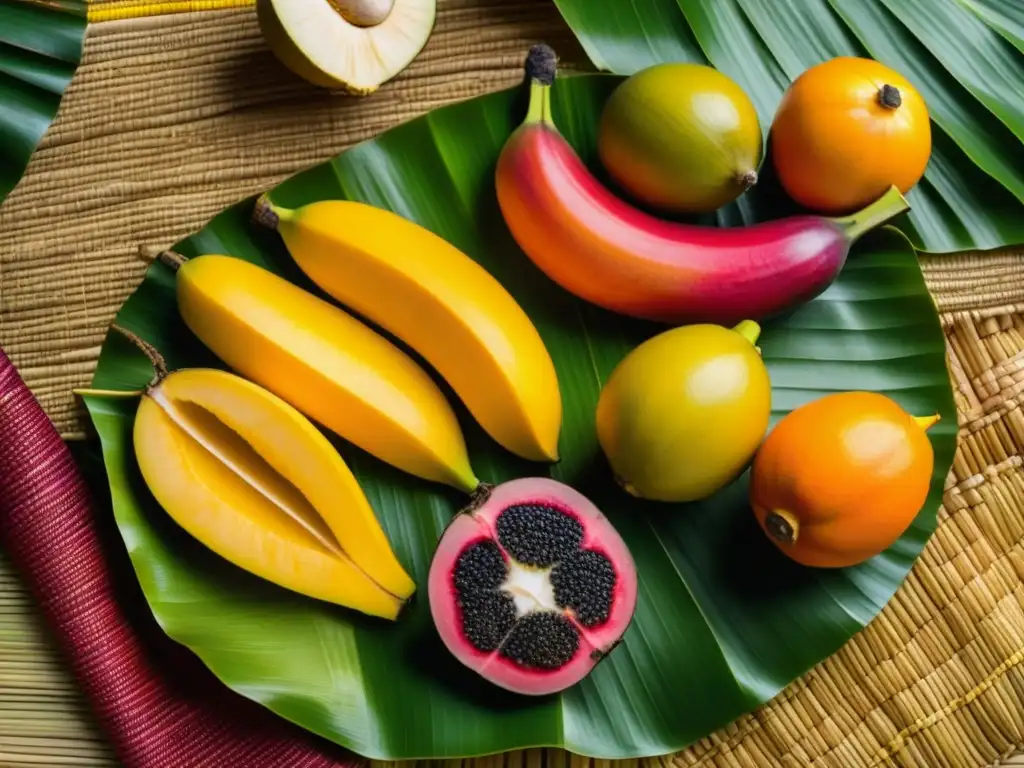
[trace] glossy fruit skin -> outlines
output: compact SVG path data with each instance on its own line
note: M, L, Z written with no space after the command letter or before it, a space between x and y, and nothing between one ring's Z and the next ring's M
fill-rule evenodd
M141 474L160 506L184 529L212 551L253 574L292 591L393 620L416 587L398 561L355 477L327 439L299 412L268 391L234 374L212 369L185 369L173 372L145 393L137 412L132 438Z
M461 428L452 408L430 376L398 347L347 313L269 271L241 259L209 253L189 260L178 269L176 285L179 312L188 327L215 355L240 374L276 394L310 418L383 461L413 475L470 492L480 483L471 468Z
M844 266L851 244L863 231L870 207L845 220L811 216L796 216L733 229L675 223L652 217L616 197L596 179L550 120L550 86L532 83L530 113L504 144L496 170L497 197L505 221L518 245L540 269L565 290L589 302L621 314L671 324L702 322L732 325L746 318L761 320L814 298L829 286ZM872 226L906 209L906 200L887 194L872 204Z
M848 213L868 203L894 184L904 195L919 181L925 171L931 152L931 132L927 107L921 95L906 78L875 60L853 57L836 57L806 70L789 87L772 122L771 155L782 186L793 199L812 210L832 214ZM887 85L898 89L901 104L891 108L880 102L880 91Z
M891 398L871 392L842 392L823 397L798 408L778 422L758 452L752 468L750 499L755 515L771 541L788 557L806 566L832 568L853 566L884 551L906 531L924 504L928 494L934 466L933 450L924 428ZM798 522L796 542L788 545L770 532L765 522L773 510L783 510Z
M624 541L601 511L588 499L570 486L546 477L512 479L495 487L453 518L441 536L428 574L428 596L435 627L448 650L463 664L498 686L520 694L537 696L551 694L571 687L587 676L602 659L614 650L631 623L635 612L638 584L635 562ZM585 531L582 548L593 548L605 553L616 567L618 575L612 612L601 626L581 630L582 640L580 650L570 662L558 669L548 671L523 669L499 656L480 652L467 641L461 630L460 609L455 593L452 576L456 559L465 547L481 539L496 538L494 530L496 517L509 505L539 503L566 510L583 522Z
M432 231L391 211L353 201L329 200L315 202L294 210L271 206L277 229L298 266L325 292L406 343L438 371L489 435L509 451L527 460L557 462L563 406L555 366L534 324L507 290L483 267Z
M729 77L712 67L684 62L667 62L646 68L629 77L613 91L603 110L598 133L598 150L602 164L619 186L639 201L668 213L695 213L712 211L734 200L756 181L756 172L763 155L763 140L757 113L747 94Z
M619 482L631 494L646 499L670 502L694 501L708 497L735 479L750 462L768 427L771 409L771 387L769 374L751 339L756 337L753 324L741 325L742 332L707 323L671 329L651 338L630 352L616 367L602 390L597 409L597 438Z

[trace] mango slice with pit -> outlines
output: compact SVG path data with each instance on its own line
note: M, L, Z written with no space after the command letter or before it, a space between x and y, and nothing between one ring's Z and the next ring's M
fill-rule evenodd
M160 505L182 528L218 555L253 574L295 592L393 621L416 586L403 568L352 471L324 435L300 412L267 390L236 375L213 369L184 369L169 374L149 387L138 408L133 437L138 463L145 482Z

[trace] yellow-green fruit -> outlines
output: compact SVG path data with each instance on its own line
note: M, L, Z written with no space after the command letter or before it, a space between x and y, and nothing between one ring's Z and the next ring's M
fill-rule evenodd
M616 183L641 202L672 213L695 213L712 211L734 200L757 181L757 171L763 156L763 140L757 113L749 97L732 79L711 67L688 63L658 63L633 75L616 88L605 105L599 126L598 147L601 161Z
M620 484L632 495L651 500L681 502L706 498L736 478L751 460L766 432L770 417L771 389L769 376L755 343L760 330L756 323L746 320L733 329L711 324L690 325L666 331L641 344L619 363L602 390L597 410L597 433L602 448Z

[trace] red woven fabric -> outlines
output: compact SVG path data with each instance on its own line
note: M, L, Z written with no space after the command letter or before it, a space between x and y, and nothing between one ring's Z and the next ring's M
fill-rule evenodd
M70 662L73 671L122 762L130 768L331 768L357 765L358 759L294 726L220 684L194 655L162 634L143 602L121 542L106 537L92 508L86 486L70 452L5 355L0 350L0 542L22 574Z

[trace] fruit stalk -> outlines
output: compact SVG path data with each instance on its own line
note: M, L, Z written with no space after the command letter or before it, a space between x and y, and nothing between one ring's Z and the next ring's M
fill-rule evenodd
M860 210L850 215L831 219L843 232L848 241L854 242L869 231L886 222L909 209L909 205L900 191L895 187L890 187L883 195Z
M155 346L146 341L136 334L117 324L112 324L111 329L119 333L131 342L146 356L154 370L154 376L145 388L145 393L149 395L169 374L169 370L165 360Z
M499 159L495 180L499 204L513 237L531 260L556 283L582 299L620 314L671 324L699 322L733 325L746 317L758 320L781 313L822 293L844 267L851 244L870 229L909 209L899 190L892 190L853 216L837 219L804 214L738 228L705 227L661 220L618 199L598 181L559 132L552 119L550 99L555 76L555 57L535 47L525 64L530 83L530 104L524 121L509 137Z
M759 324L751 320L743 320L735 326L732 330L744 338L756 347L756 344L760 336L761 329Z
M150 393L169 374L166 362L155 346L146 341L136 334L115 323L110 326L112 330L125 337L143 353L149 361L154 371L154 376L143 390L104 390L89 388L74 389L73 393L78 395L102 398L127 399L133 399Z

